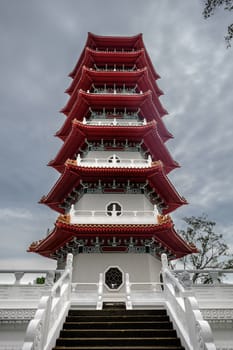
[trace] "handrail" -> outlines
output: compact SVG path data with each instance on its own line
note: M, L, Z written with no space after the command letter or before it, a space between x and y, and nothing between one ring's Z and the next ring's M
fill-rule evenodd
M114 213L118 216L128 216L133 217L140 216L154 216L159 213L156 212L158 211L152 210L143 211L135 210L130 211L128 210L117 211L103 210L77 210L73 208L73 205L72 205L70 213L70 215L75 215L82 214L80 215L87 214L84 216L92 216L92 217L101 215L106 216L111 212L111 213L113 217Z
M87 120L84 116L83 120L83 124L91 125L106 126L142 126L147 124L147 122L146 120L140 121L134 120L136 121L126 121L123 119L114 118L110 119L97 120L93 119L94 120Z
M232 287L233 282L232 277L229 281L224 281L224 278L228 278L225 276L228 275L233 274L233 269L207 268L209 269L188 269L182 270L180 269L172 270L172 272L178 279L184 287L196 287L201 285L201 286L206 287L217 286L215 285L224 286L231 285ZM202 281L200 281L196 280L194 284L192 281L192 275L202 275L199 277L209 277L210 281L209 283L202 283Z
M177 278L172 273L169 268L166 254L162 254L161 258L162 262L162 273L164 285L164 291L169 315L173 322L173 324L177 331L178 335L183 341L187 350L217 350L214 344L212 332L208 322L203 319L202 315L193 292L190 290L185 290Z
M39 305L34 318L29 323L26 333L25 339L22 350L50 350L54 345L59 333L65 317L68 311L70 303L70 298L72 274L72 261L73 257L72 254L68 254L67 257L66 268L61 276L51 289L49 295L43 296L40 300Z
M120 158L115 155L113 155L111 159L105 158L81 158L80 154L78 154L77 159L77 165L85 167L85 166L90 167L142 167L150 167L152 163L152 160L150 156L146 159L140 159Z
M52 285L54 280L55 275L59 275L64 272L62 271L64 270L42 270L44 269L36 270L31 269L25 270L19 269L13 270L15 271L8 269L1 269L0 271L0 275L3 274L5 278L6 277L13 277L16 279L15 280L11 282L7 281L7 282L3 281L3 279L0 280L0 286L4 284L5 285L17 285L21 284L22 280L22 279L28 275L35 275L35 277L39 277L41 274L45 276L45 281L44 285ZM24 285L31 285L32 287L31 281L32 283L31 279L26 283L22 283ZM32 284L35 285L37 284Z
M185 271L189 273L207 273L211 272L226 273L233 273L233 269L227 269L213 268L197 269L188 269L184 268L186 269L178 269L172 270L172 272L177 273L181 273Z
M74 224L77 223L86 223L88 219L93 223L107 223L116 224L120 223L129 224L132 222L139 224L158 224L158 214L157 210L145 211L139 211L133 210L131 211L127 210L127 211L123 210L119 211L115 210L80 210L74 209L73 204L69 212L70 218L70 222Z

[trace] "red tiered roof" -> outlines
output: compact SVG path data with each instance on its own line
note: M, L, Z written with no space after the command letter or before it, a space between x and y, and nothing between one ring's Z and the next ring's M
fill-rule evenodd
M96 51L86 47L84 51L84 56L81 64L76 71L75 76L69 87L66 92L70 94L74 89L80 79L82 72L82 67L85 66L91 68L94 64L98 65L99 64L103 64L103 62L106 64L133 64L131 65L137 64L138 68L142 68L145 67L145 63L143 59L144 50L135 51L127 52L116 52Z
M148 91L142 94L97 94L87 93L80 89L78 93L76 101L72 109L69 113L62 127L55 135L59 137L63 140L69 135L72 125L72 119L82 120L88 112L89 106L93 109L108 108L124 108L124 107L134 109L140 108L143 115L146 116L147 121L156 120L157 124L158 131L160 136L164 142L169 139L173 137L167 130L163 122L160 117L156 108L152 100L152 92Z
M84 50L83 50L79 59L73 71L68 75L74 79L80 67L85 64L84 60L86 51L89 48L98 53L107 53L111 57L112 53L116 55L122 53L126 53L128 58L129 56L140 51L143 53L143 60L144 58L143 66L149 66L151 73L156 81L160 77L155 70L153 65L148 54L142 39L142 35L141 33L135 36L130 37L104 36L99 36L89 32L88 35ZM119 49L119 51L113 52L109 50L107 51L102 51L102 47L115 50L113 48ZM126 50L129 49L134 51L122 51L122 48ZM101 63L106 62L102 58ZM117 62L115 60L113 63Z
M92 225L70 224L66 223L61 220L57 220L54 230L44 239L38 242L34 243L29 247L29 251L38 253L46 257L51 257L61 248L66 248L67 244L75 238L89 241L90 246L91 244L91 240L98 237L105 241L103 245L107 246L107 240L111 239L115 237L122 240L122 242L132 236L134 239L143 240L147 239L152 240L163 248L167 250L177 258L180 258L188 254L197 252L197 249L183 240L176 232L172 221L171 220L161 224L153 225L106 225L100 224Z
M83 124L75 119L72 124L72 128L70 133L59 152L53 161L48 164L61 172L64 170L64 164L67 159L74 157L85 143L85 140L89 141L100 140L100 139L107 140L114 138L117 140L123 140L128 139L128 141L136 141L140 142L142 139L145 147L149 152L153 161L163 159L165 173L170 172L173 168L179 167L178 163L174 161L161 139L157 131L156 122L152 121L145 125L139 126L120 126L116 127L108 126L100 126Z
M66 92L71 95L69 100L62 111L67 117L63 125L56 135L62 139L64 143L54 160L48 163L62 173L60 177L47 196L42 197L41 202L62 214L68 214L63 208L68 207L79 200L80 190L84 184L89 184L95 193L96 186L102 187L103 193L127 193L126 186L132 186L130 189L139 188L146 193L152 204L157 204L164 215L187 203L178 193L167 177L167 173L178 165L172 158L164 144L172 136L166 128L161 117L167 113L158 98L162 93L155 82L159 77L153 66L142 39L142 34L130 37L112 37L100 36L89 33L84 50L70 76L73 80ZM147 239L153 241L171 254L178 258L197 251L193 246L186 243L175 231L171 220L159 221L159 224L138 225L78 224L70 224L64 217L57 220L54 230L44 239L31 245L29 251L36 252L44 256L53 257L62 249L67 247L73 239L87 240L91 245L96 237L104 241L104 250L114 249L107 241L114 238L123 240L126 248L129 237L139 241ZM141 142L143 147L151 154L153 161L151 166L142 168L131 167L96 167L78 166L76 161L71 160L86 142L94 142L102 139L107 141L111 139ZM91 112L104 110L108 112L112 110L131 112L139 111L139 118L147 120L145 125L129 126L111 125L98 125L82 124L85 116L87 120ZM93 84L97 87L103 84L123 84L127 87L137 85L137 94L115 93L90 93ZM110 70L100 71L106 64ZM121 65L132 71L121 70Z
M85 182L92 183L96 182L99 180L112 182L113 179L117 179L120 182L126 182L129 180L133 183L143 183L147 180L150 187L155 190L164 201L168 208L163 209L163 215L167 214L184 204L187 204L186 200L179 195L165 174L162 163L160 161L153 163L151 167L145 168L117 168L103 167L101 168L77 166L75 161L71 161L67 160L65 170L55 185L47 196L41 198L41 203L47 204L50 208L64 214L64 210L60 206L66 197L71 193L73 189L79 186L81 180L85 180Z
M152 84L152 83L148 76L148 68L146 67L131 72L127 71L98 71L82 66L82 73L80 79L76 83L72 91L71 89L68 90L72 92L71 96L66 105L62 110L64 114L68 115L74 105L77 98L78 90L81 89L85 91L90 90L92 84L112 84L116 83L121 84L125 83L137 85L139 89L144 92L148 90L152 90L152 98L153 102L157 109L161 117L167 114L167 111L163 107L158 97L160 95L164 93L158 88L156 84Z

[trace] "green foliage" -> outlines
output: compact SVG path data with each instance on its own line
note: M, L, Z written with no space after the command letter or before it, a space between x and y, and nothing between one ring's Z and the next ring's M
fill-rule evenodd
M179 232L184 239L188 242L195 244L199 252L185 257L181 259L184 266L184 268L188 268L200 270L208 268L221 268L219 269L232 268L233 266L233 259L229 257L229 249L223 238L222 234L215 233L214 230L216 223L208 219L207 215L203 214L202 216L196 217L192 216L183 218L187 226L185 230L180 230ZM204 276L198 273L193 276L193 283ZM211 281L204 278L204 283L209 283Z
M229 11L233 10L233 0L206 0L205 5L203 12L203 15L205 19L209 18L212 15L214 15L216 8L220 6L224 6L224 10ZM227 33L226 37L225 35L225 39L228 49L231 45L231 41L233 37L233 22L232 24L228 26Z
M41 276L43 277L37 277L36 280L36 284L44 284L45 282L45 277Z

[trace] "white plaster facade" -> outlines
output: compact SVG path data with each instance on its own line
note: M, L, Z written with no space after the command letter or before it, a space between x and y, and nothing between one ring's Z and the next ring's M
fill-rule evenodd
M106 211L107 205L111 202L118 202L122 205L122 209L128 211L153 211L154 207L149 201L143 194L127 194L107 193L103 194L99 193L97 194L84 194L82 198L74 205L74 209L79 210L99 210Z
M114 266L118 266L122 270L124 274L128 273L131 282L144 283L148 282L151 283L155 282L160 283L159 277L161 269L161 261L154 257L149 254L138 254L130 253L126 254L122 253L107 253L101 254L94 253L90 254L81 254L74 256L73 271L73 282L88 283L98 283L100 274L105 272L108 268Z

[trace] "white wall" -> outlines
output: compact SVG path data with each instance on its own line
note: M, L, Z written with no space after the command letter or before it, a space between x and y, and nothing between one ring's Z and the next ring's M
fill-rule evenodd
M23 344L25 335L26 329L28 325L27 323L20 323L20 321L16 321L15 323L2 324L0 327L0 349L4 350L9 349L17 349L17 350L21 349Z
M118 202L123 206L123 210L127 210L131 211L135 210L142 211L150 211L154 210L154 207L149 201L143 194L116 194L112 193L108 194L101 194L86 194L73 206L77 210L106 210L106 207L111 201Z
M90 254L81 254L74 256L73 265L73 282L88 282L95 283L99 281L99 274L104 273L109 266L119 266L121 270L125 273L129 273L129 277L131 282L159 282L159 276L161 268L161 262L157 259L149 254L118 253L94 253Z
M215 324L211 324L211 322L210 321L210 325L212 329L214 340L216 344L216 346L223 350L225 349L229 349L229 350L233 349L233 325L231 321L227 322L222 322L216 319ZM218 326L219 328L219 329L217 328Z

